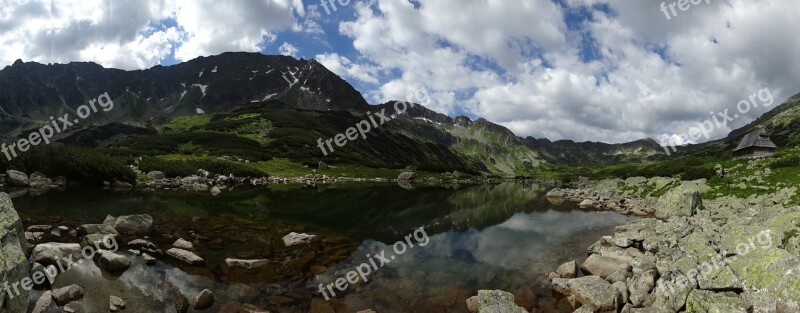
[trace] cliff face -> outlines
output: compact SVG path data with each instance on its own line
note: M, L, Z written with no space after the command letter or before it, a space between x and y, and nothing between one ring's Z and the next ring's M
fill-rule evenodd
M19 281L29 273L29 265L25 253L27 249L27 244L25 240L23 227L18 214L14 208L10 198L7 193L0 193L0 276L1 284L6 281L9 285ZM26 312L28 304L28 297L24 290L19 289L24 293L20 296L10 299L5 289L2 289L0 296L0 313L9 313Z

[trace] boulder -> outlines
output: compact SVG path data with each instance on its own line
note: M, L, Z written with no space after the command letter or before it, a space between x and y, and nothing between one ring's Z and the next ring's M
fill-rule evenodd
M513 294L504 291L496 290L478 290L477 300L467 301L468 307L472 301L472 306L476 307L477 311L486 313L491 312L516 313L528 313L524 308L520 307L515 303Z
M142 253L142 256L144 261L146 265L153 265L156 263L157 259L149 254L147 253Z
M75 284L64 287L56 289L52 291L52 297L59 306L63 306L70 302L84 298L85 292L83 288Z
M195 310L205 310L211 308L213 305L215 300L212 292L208 289L204 289L194 298L194 302L193 307Z
M742 299L733 292L723 293L716 293L711 291L701 290L692 290L689 295L686 302L686 312L710 312L743 313L750 312Z
M660 197L658 199L655 205L656 213L656 217L664 220L674 216L681 216L688 217L692 216L699 210L703 208L702 200L699 195L711 189L706 185L704 180L698 181L691 181L683 182L681 185L670 190Z
M591 254L581 266L581 269L589 275L596 275L604 279L605 279L616 271L621 269L627 272L630 266L626 261L596 254Z
M27 260L26 253L28 246L25 240L24 230L18 214L15 210L9 196L5 193L0 192L0 257L2 257L2 262L0 262L0 279L10 283L19 281L25 277L29 277L30 264ZM26 312L29 306L28 299L28 291L21 289L21 295L10 299L4 294L2 297L6 300L0 300L5 308L9 310L8 312Z
M229 258L225 260L225 265L228 269L232 270L251 271L272 270L272 265L270 260L266 259L248 260L236 259Z
M317 240L317 236L308 234L292 232L282 238L284 243L286 247L291 247L291 246L308 244L312 242Z
M561 265L556 269L556 273L562 278L576 278L577 276L578 267L577 263L575 260L568 262Z
M30 175L29 180L29 186L34 189L38 189L49 188L54 186L53 181L41 173L35 172Z
M56 265L58 261L65 262L65 259L72 256L72 260L76 260L81 257L81 246L76 243L44 243L38 245L33 249L32 256L33 260L44 265Z
M167 249L166 254L174 258L184 262L190 265L202 265L206 262L202 258L191 252L182 249L176 248L172 248L168 250Z
M185 250L193 250L193 244L190 242L182 238L179 238L174 244L173 242L173 247Z
M590 305L594 307L596 311L604 312L607 311L616 311L621 305L621 296L618 290L610 283L598 276L586 276L581 278L569 279L565 279L561 278L553 280L553 290L555 294L563 296L575 296L578 302L585 306Z
M128 190L133 189L133 185L127 182L119 181L114 181L116 182L112 183L111 188L121 190Z
M126 302L121 298L112 295L109 299L109 308L111 312L118 312L122 310L126 307Z
M413 172L403 172L398 176L397 180L399 181L403 181L407 182L412 181L416 179L416 174Z
M215 196L220 194L222 193L221 189L217 186L213 186L210 191L211 194Z
M6 180L8 184L12 186L25 187L29 186L30 182L28 175L22 172L14 170L6 170Z
M595 201L588 199L586 199L581 202L580 202L579 206L582 208L587 208L591 207L595 205Z
M114 225L114 229L121 234L126 235L140 236L149 235L154 229L152 216L145 214L139 215L118 216Z
M178 289L173 299L175 307L178 313L184 313L188 312L190 305L188 299L182 291Z
M103 250L98 253L97 266L100 268L109 272L115 272L127 270L131 265L131 260L126 256L112 252Z
M166 178L164 173L160 171L152 171L148 173L147 172L147 177L151 179L164 179Z
M548 192L546 195L547 198L562 198L566 196L565 192L559 189L553 189L549 191Z
M39 298L36 302L34 307L31 313L44 313L49 312L53 302L52 295L52 291L45 291ZM25 312L23 311L11 311L14 312Z
M326 162L322 161L321 160L318 164L318 170L328 170L329 168L328 164Z

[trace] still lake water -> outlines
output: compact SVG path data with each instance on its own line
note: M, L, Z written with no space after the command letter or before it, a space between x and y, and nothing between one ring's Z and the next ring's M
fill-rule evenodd
M321 186L277 185L228 191L218 196L178 192L165 192L86 190L51 191L37 196L26 195L12 198L25 226L40 224L75 226L90 223L101 223L107 215L151 214L158 231L150 238L165 252L178 237L193 241L197 254L206 259L207 267L187 267L165 256L154 266L145 266L140 257L133 257L133 266L121 275L111 275L86 262L58 277L56 287L77 283L86 289L87 295L82 302L84 312L108 311L108 295L122 296L129 304L125 312L175 312L171 299L174 288L180 288L190 299L205 287L215 292L215 307L203 312L234 312L239 303L249 303L278 312L308 312L313 298L322 303L317 285L331 283L381 250L393 253L392 245L422 226L429 241L425 246L416 245L370 275L367 282L357 284L328 302L337 312L354 312L370 308L380 312L466 312L465 300L481 289L500 289L514 293L518 303L535 312L560 312L544 276L560 264L573 259L584 260L588 246L617 226L635 220L615 213L585 210L570 202L554 204L545 199L546 186L507 183L499 185L420 187L408 190L389 184L342 184ZM224 258L260 259L267 258L275 262L277 272L264 275L239 275L225 271ZM318 235L321 241L313 247L286 249L280 238L293 231ZM38 292L32 295L32 303L39 296Z

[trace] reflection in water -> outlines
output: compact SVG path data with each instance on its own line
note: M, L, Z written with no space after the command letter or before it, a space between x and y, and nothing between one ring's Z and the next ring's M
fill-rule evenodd
M419 227L424 227L430 239L429 244L410 249L369 276L369 282L352 286L329 302L338 312L351 312L372 308L379 312L464 312L466 308L464 300L480 289L501 289L514 293L520 305L546 312L557 310L543 276L563 262L585 257L586 248L599 237L631 219L613 213L582 210L572 203L553 204L544 199L545 187L514 184L486 185L447 188L418 186L412 191L393 185L343 184L321 188L306 186L271 186L264 188L229 191L218 197L186 193L77 190L19 197L13 200L26 225L45 224L75 226L85 223L99 223L107 215L152 214L159 232L153 238L164 251L178 237L207 238L195 240L198 253L207 260L208 268L187 268L166 258L151 268L143 264L140 257L133 257L134 265L119 277L108 276L86 261L82 267L59 276L57 286L77 283L88 290L83 305L87 312L94 312L94 308L107 308L109 294L123 295L135 310L147 308L140 312L159 312L172 307L171 298L174 288L180 288L190 299L204 287L214 291L217 302L211 312L232 307L232 303L250 303L273 310L280 308L288 312L307 312L312 297L319 298L318 283L328 284L367 260L365 255L385 250L393 254L391 245ZM220 270L220 264L228 257L263 258L300 264L274 282L235 283ZM311 254L284 250L280 238L290 231L313 233L322 237L322 247ZM313 257L308 263L293 261L292 254Z

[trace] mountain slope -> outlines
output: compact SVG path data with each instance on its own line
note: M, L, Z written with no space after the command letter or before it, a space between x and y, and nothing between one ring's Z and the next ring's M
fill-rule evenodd
M314 60L299 60L284 56L268 56L255 53L225 53L217 56L203 57L172 66L157 66L147 70L125 71L104 68L94 63L44 64L19 62L0 70L0 139L7 142L35 130L51 116L74 115L77 107L107 92L115 104L112 111L99 113L55 138L59 143L103 148L114 154L129 156L178 154L211 157L232 157L253 161L264 161L274 157L284 158L311 166L323 161L333 164L353 164L384 168L403 168L410 166L436 172L456 170L476 174L507 176L532 176L540 164L604 164L643 159L653 155L655 150L649 140L619 145L540 140L518 137L506 128L483 119L472 120L466 117L451 118L418 105L360 138L348 142L333 152L320 150L317 142L333 138L366 119L369 113L386 108L386 112L394 112L393 102L372 106L348 83Z

